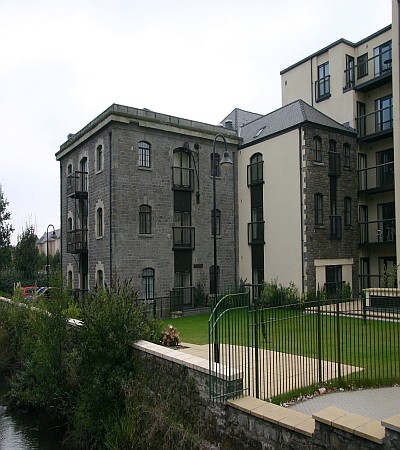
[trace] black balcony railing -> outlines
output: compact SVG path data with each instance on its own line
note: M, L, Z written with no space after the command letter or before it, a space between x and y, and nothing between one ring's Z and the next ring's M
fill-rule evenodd
M339 177L341 173L341 161L340 154L335 152L328 152L329 160L329 171L328 175L330 176L334 176Z
M394 189L394 161L382 164L372 167L358 170L358 191L364 191L373 190L374 192L379 191L385 191Z
M194 289L193 285L188 287L174 287L170 293L170 308L171 312L180 311L184 309L193 308L194 306Z
M248 244L264 244L264 221L255 221L257 222L252 222L248 223Z
M361 222L359 224L359 243L362 244L392 243L396 243L396 221L395 217L390 219L387 219L375 221Z
M264 162L263 161L259 161L259 162L251 164L247 166L247 185L250 186L256 184L263 183L263 166Z
M390 77L392 72L392 52L390 47L379 54L367 59L352 67L347 68L344 72L344 89L348 89L353 88L365 91L379 87L384 80Z
M67 253L81 253L86 252L88 248L87 245L87 229L78 229L74 230L67 231Z
M330 75L321 78L316 81L315 82L315 97L317 101L319 101L330 97Z
M193 250L195 247L195 228L190 226L174 226L173 229L173 250L180 249L188 249Z
M194 191L194 169L174 166L172 169L173 188L176 189L187 190Z
M88 172L76 171L71 174L67 176L67 196L87 196L88 190Z
M332 216L329 216L330 224L330 239L333 240L340 240L342 237L342 221L341 216L334 215L330 215Z
M388 106L383 108L376 110L371 113L357 117L356 119L357 127L357 137L361 139L370 137L370 138L381 135L385 135L392 132L393 126L393 106Z

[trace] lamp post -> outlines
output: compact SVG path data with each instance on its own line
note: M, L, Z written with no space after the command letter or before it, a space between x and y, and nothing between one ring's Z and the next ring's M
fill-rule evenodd
M46 258L47 262L46 266L47 280L47 287L49 287L49 228L52 227L53 229L53 231L51 236L54 240L56 238L56 234L54 226L51 224L50 223L47 227L46 236L47 237L46 242Z
M215 150L216 142L219 138L223 141L224 145L224 152L222 160L220 161L220 165L232 165L233 163L229 155L229 154L225 137L220 133L215 136L213 143L213 170L212 174L213 184L212 183L213 189L213 253L214 263L213 267L214 277L214 285L215 305L217 304L219 287L218 286L218 282L217 257L217 247L216 204L216 178L217 166L215 156L216 155ZM214 354L214 361L219 364L220 356L219 347L218 330L218 326L216 322L215 329Z

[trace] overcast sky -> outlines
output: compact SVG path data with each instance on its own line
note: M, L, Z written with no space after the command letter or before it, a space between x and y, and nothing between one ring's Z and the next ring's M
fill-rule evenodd
M0 36L2 60L0 64L1 138L0 183L7 198L15 230L13 244L27 224L33 224L40 238L50 223L59 228L59 166L54 156L69 133L78 131L113 103L142 108L217 125L234 107L265 114L281 106L279 71L340 38L356 42L391 23L391 0L246 0L183 0L0 0Z

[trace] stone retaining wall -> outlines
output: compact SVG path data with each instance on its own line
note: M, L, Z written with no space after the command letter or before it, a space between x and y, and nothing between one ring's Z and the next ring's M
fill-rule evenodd
M214 403L209 400L210 386L209 361L204 359L144 341L140 341L132 345L137 351L143 362L154 370L166 370L175 373L177 377L182 376L183 367L194 382L196 394L186 400L195 403L199 411L199 420L208 439L226 449L246 448L251 449L294 449L298 450L337 449L400 449L400 414L383 421L378 421L334 407L329 407L311 416L251 397L244 397L229 400L225 403ZM215 369L213 375L222 382L226 376L226 368ZM231 372L231 380L237 382L242 375L240 372Z

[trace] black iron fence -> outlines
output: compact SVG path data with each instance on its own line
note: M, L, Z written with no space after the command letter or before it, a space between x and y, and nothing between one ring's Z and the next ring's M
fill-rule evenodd
M296 302L288 304L285 298L281 298L281 304L268 305L267 299L261 297L251 304L249 298L227 296L216 305L210 317L210 371L216 373L217 369L224 372L226 381L233 374L242 374L243 384L229 382L216 384L212 375L210 395L215 401L245 393L265 400L300 391L305 394L319 388L325 389L331 385L358 386L388 384L400 381L400 290L394 288L366 289L360 299L331 299L318 293L313 303L302 302L300 298Z

